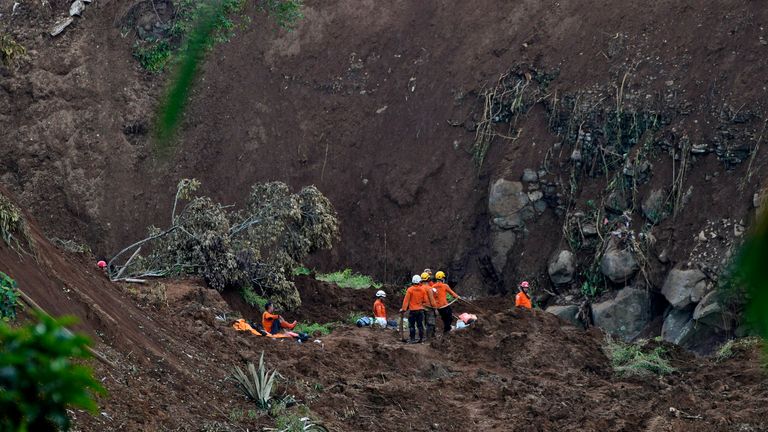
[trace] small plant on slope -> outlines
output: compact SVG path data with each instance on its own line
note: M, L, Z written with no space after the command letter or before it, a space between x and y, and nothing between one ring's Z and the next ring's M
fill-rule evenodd
M22 238L31 247L32 245L27 226L20 209L16 206L6 197L0 193L0 236L5 244L13 249L18 251L22 250L21 243Z
M310 323L309 324L299 323L293 330L294 332L301 333L305 333L311 336L318 334L322 336L326 335L331 333L332 329L328 324Z
M370 276L362 275L358 273L354 273L351 269L348 268L343 271L325 274L319 274L316 279L326 282L335 284L343 288L363 289L372 287L376 288L380 288L381 284L375 282Z
M15 281L3 272L0 272L0 320L7 322L16 318L16 308L20 306L19 296L18 294L17 285Z
M270 403L273 397L273 391L275 387L275 379L280 374L275 370L267 371L264 362L264 353L262 352L260 357L258 369L250 361L247 365L248 373L244 372L239 366L236 366L233 377L238 383L241 389L246 396L257 403L261 409L269 409Z
M628 344L616 341L608 337L604 348L610 359L614 371L624 376L642 376L651 374L664 375L669 374L676 371L665 357L666 351L663 347L659 346L648 352L642 351L645 343L641 342L633 344Z

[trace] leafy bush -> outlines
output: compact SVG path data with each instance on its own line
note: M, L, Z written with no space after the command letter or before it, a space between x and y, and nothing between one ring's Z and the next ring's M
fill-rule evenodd
M2 34L0 37L0 60L5 67L10 67L18 60L26 55L26 48L20 44L8 34Z
M347 318L347 323L352 324L356 324L358 320L366 316L366 314L357 312L350 312L350 313Z
M22 250L21 240L24 240L31 247L32 245L27 226L22 213L19 208L12 203L9 199L0 193L0 236L6 245L18 251Z
M73 360L90 358L87 348L90 342L86 337L69 332L64 326L72 324L75 319L67 318L58 320L39 314L39 322L18 328L13 328L0 321L0 399L0 431L33 431L68 430L71 425L66 410L78 407L95 413L97 409L91 393L104 393L104 389L93 377L92 369Z
M216 289L237 288L244 292L246 286L269 297L278 308L291 310L299 306L301 301L292 279L292 272L308 254L321 249L330 249L334 240L338 237L338 221L331 202L313 186L306 187L294 195L285 183L277 182L254 185L244 210L233 212L206 197L192 197L192 191L187 191L195 182L185 179L179 183L176 199L193 198L177 215L173 210L172 217L173 225L164 231L151 227L149 237L124 249L115 258L146 242L152 242L152 254L132 260L124 273L126 277L159 276L186 274L201 275L211 287ZM252 295L250 300L258 305L258 300Z
M291 30L295 27L297 21L303 18L302 8L303 4L302 0L262 0L259 5L262 10L267 12L275 21L279 27Z
M293 275L296 276L309 276L312 274L312 270L306 267L301 266L296 268L293 271Z
M269 409L271 401L273 397L273 391L275 387L275 379L280 374L275 370L267 371L264 362L264 353L262 352L260 357L258 369L250 361L247 365L248 375L236 365L233 377L238 383L244 394L250 399L254 401L263 409Z
M314 336L318 334L323 336L331 333L332 329L329 324L309 323L299 323L293 330L294 332L301 333L306 333L310 335Z
M16 282L3 272L0 272L0 318L2 321L7 322L16 318L16 308L20 306L20 302Z
M150 72L157 73L162 72L170 61L172 53L170 44L164 40L152 40L150 41L137 41L133 47L133 56L138 60L141 67Z
M241 295L247 304L253 307L257 307L263 310L268 300L260 296L249 286L245 286L241 291Z
M329 283L333 283L343 288L363 289L372 287L379 288L383 285L376 283L370 276L362 275L358 273L353 273L353 271L349 268L342 271L326 274L321 274L317 276L318 280L324 281Z
M628 376L642 376L650 374L665 375L676 371L665 357L666 351L664 347L659 346L648 352L644 352L643 349L647 342L643 341L635 344L626 344L607 337L604 349L610 358L613 369L621 375Z
M733 339L728 341L720 347L715 356L715 362L722 362L734 356L737 352L747 350L759 344L760 340L755 337L748 337L740 339Z

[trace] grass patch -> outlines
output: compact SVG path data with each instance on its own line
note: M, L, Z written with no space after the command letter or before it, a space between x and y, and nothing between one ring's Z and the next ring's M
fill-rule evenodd
M16 206L6 197L0 193L0 236L5 244L18 252L22 250L21 240L24 240L31 249L32 245L27 226L20 209Z
M5 67L10 67L15 63L26 55L26 48L9 35L8 34L0 35L0 61Z
M306 267L301 266L296 268L292 271L292 272L294 276L309 276L312 274L312 270Z
M146 40L144 41L137 41L133 46L133 55L143 69L153 73L160 73L165 69L171 59L172 53L171 46L168 41L162 40Z
M375 282L371 277L357 273L353 273L352 269L345 269L345 270L338 272L317 275L317 279L326 282L335 284L343 288L364 289L372 287L377 289L381 287L382 284Z
M616 341L609 337L606 341L604 349L610 360L614 371L623 376L645 376L653 374L658 375L665 375L673 373L675 370L671 365L666 357L666 348L659 346L647 352L643 349L648 341L642 341L632 344L627 344L622 342Z
M16 319L16 309L22 306L19 297L17 283L11 277L0 271L0 320L7 322Z
M293 331L297 333L304 333L308 334L312 336L318 335L323 336L330 334L332 331L332 324L306 323L298 323Z
M263 311L268 300L260 296L254 291L252 287L246 286L241 290L241 294L243 298L247 304L253 307L257 307Z
M357 312L352 312L348 315L347 319L347 323L351 324L356 325L358 320L366 316L366 314Z
M714 357L717 364L731 358L738 352L748 350L756 346L760 343L760 339L756 337L745 337L747 338L735 339L730 340L723 344Z

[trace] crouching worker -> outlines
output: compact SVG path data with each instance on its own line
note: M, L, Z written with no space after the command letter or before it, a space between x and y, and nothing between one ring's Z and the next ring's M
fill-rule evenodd
M528 293L529 284L526 280L520 283L518 289L519 291L516 296L515 301L515 307L521 307L527 309L532 309L532 304L531 299Z
M408 319L409 329L409 343L422 343L424 339L424 305L429 303L426 285L421 285L422 279L420 275L414 275L412 279L412 285L407 289L400 312L403 315L407 310L409 313ZM418 342L415 338L417 327L419 336Z
M386 298L386 293L382 290L378 290L376 293L376 299L373 306L373 312L376 324L383 328L387 328L387 316L386 307L384 303L384 299Z
M280 333L282 329L292 329L296 326L297 322L289 323L283 319L283 317L274 313L274 305L269 301L265 306L265 310L262 316L262 325L265 331L271 334L276 334Z

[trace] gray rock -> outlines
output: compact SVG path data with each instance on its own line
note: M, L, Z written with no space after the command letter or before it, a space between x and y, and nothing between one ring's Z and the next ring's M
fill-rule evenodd
M567 250L561 250L553 255L550 259L548 265L548 273L552 282L556 285L565 285L570 284L573 280L576 269L574 254Z
M525 169L521 178L523 182L529 183L536 182L537 182L539 178L537 172L532 169Z
M680 345L687 341L687 340L692 334L694 323L692 318L692 314L690 310L684 310L672 309L665 318L663 324L661 334L662 339L668 342Z
M614 299L592 305L593 323L612 335L618 336L628 341L638 336L638 335L652 319L650 294L645 290L626 287L619 291Z
M683 309L694 303L698 303L702 298L706 292L707 286L706 276L698 269L683 270L679 269L673 269L669 273L662 287L661 292L673 307L677 309Z
M574 162L580 162L582 158L581 152L578 150L574 150L571 155L570 159Z
M563 306L552 306L548 307L545 311L554 315L575 326L579 327L583 327L583 323L580 322L577 318L577 314L579 310L579 305L565 305Z
M522 219L521 210L525 208L529 202L528 194L524 192L522 183L509 181L504 179L498 179L492 186L489 195L489 209L492 219L492 223L497 226L505 229L516 228L522 226Z
M641 207L644 215L647 220L655 224L659 223L667 216L664 208L665 194L662 189L656 189L651 192L642 203Z
M49 34L54 37L62 33L67 27L73 23L74 19L72 17L68 17L64 19L57 21L51 29Z
M542 200L537 200L539 201L534 202L534 210L535 210L537 214L541 214L546 210L547 206L547 205L546 201Z
M618 189L614 189L607 197L605 201L605 209L615 213L621 213L629 207L629 198L628 194L623 191Z
M530 192L528 193L528 197L531 202L540 201L543 197L543 192L537 190L537 191Z
M69 12L70 16L80 16L85 9L85 5L83 1L81 0L76 0L71 4Z
M616 242L611 240L601 260L600 271L614 283L623 283L632 278L639 269L639 266L632 252L627 249L620 249L616 246Z
M506 266L508 254L516 242L516 235L514 231L508 230L493 230L491 234L491 260L494 267L498 274L502 274L505 266Z
M718 303L716 291L711 291L701 300L694 310L693 315L693 319L700 323L719 328L723 330L731 330L733 323L733 316Z
M589 237L597 235L598 231L595 225L590 223L588 223L583 225L581 231L584 236Z

